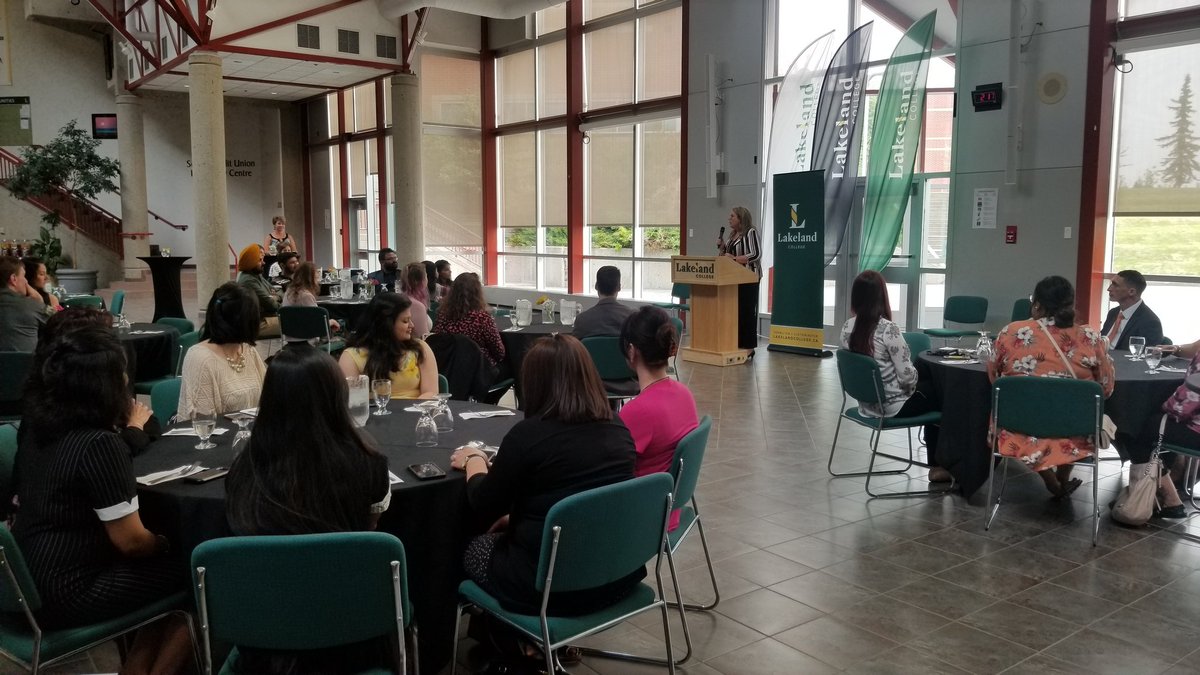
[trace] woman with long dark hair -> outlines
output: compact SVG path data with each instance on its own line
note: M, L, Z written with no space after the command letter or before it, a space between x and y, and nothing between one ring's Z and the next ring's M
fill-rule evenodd
M758 343L757 328L757 310L759 291L759 284L762 274L760 263L761 253L760 237L757 230L753 225L752 215L746 207L736 206L731 210L728 221L731 232L728 242L721 238L717 239L717 246L720 253L730 258L757 274L759 281L738 284L738 348L751 350L751 356Z
M135 479L130 462L130 453L116 431L130 420L131 400L127 387L125 352L111 330L87 326L62 334L42 348L39 376L28 383L25 396L25 414L19 433L16 477L20 509L13 528L43 603L35 613L43 628L60 629L100 622L126 614L188 587L185 562L167 556L171 547L167 538L146 529L140 517ZM185 624L171 621L156 624L140 631L122 672L179 672L190 655L190 640Z
M433 328L434 332L460 334L469 337L482 349L490 364L496 367L504 362L505 348L494 320L490 314L478 276L472 273L461 273L454 281L449 294L439 307ZM509 377L505 374L499 377Z
M468 497L473 511L489 523L507 514L507 522L497 531L474 538L466 551L464 564L467 575L511 610L537 614L541 594L534 588L544 520L551 507L559 500L582 491L633 478L636 450L628 429L618 420L614 420L601 380L586 350L576 338L562 333L538 339L526 355L521 370L523 400L527 416L507 433L491 466L481 451L471 447L458 448L451 457L452 467L465 471ZM600 588L551 594L550 613L559 615L585 613L608 605L630 591L645 574L641 572Z
M919 379L909 348L898 325L893 322L885 279L878 272L869 270L858 275L852 284L850 302L852 317L844 323L841 333L841 347L874 358L880 368L884 400L882 406L860 402L859 408L864 415L874 417L913 416L939 410L931 382ZM924 426L924 438L927 449L928 463L936 465L936 452L940 427L937 423ZM952 477L946 469L936 466L929 470L929 480L936 482L950 481Z
M25 276L29 288L38 295L43 302L50 310L59 311L62 307L57 297L45 289L49 279L46 265L38 257L27 256L22 259L25 270Z
M339 364L344 375L351 378L365 373L371 380L390 379L392 383L392 399L432 398L436 396L438 389L437 365L434 355L424 341L415 337L412 318L412 304L408 297L394 293L381 293L373 298L368 306L362 329L350 338L347 349L341 355Z
M1037 283L1033 293L1031 319L1013 322L1003 328L995 340L995 358L988 366L989 376L994 381L1000 377L1015 375L1054 377L1095 381L1100 384L1106 397L1111 396L1115 383L1114 368L1104 338L1092 327L1075 323L1074 290L1070 282L1061 276L1048 276ZM1057 500L1076 490L1082 481L1070 478L1074 462L1094 454L1094 446L1089 438L1048 439L1036 438L999 429L997 446L1002 455L1019 458L1042 478L1047 488Z
M254 344L259 330L259 302L250 290L234 282L227 282L214 291L207 306L205 322L200 335L201 341L186 353L182 366L182 379L178 413L180 419L187 419L195 412L221 415L257 406L266 367Z

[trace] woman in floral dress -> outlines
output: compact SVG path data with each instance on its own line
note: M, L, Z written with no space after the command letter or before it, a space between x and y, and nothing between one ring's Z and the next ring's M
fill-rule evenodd
M1114 368L1104 340L1097 330L1089 326L1075 324L1074 291L1069 281L1059 276L1050 276L1040 281L1033 292L1032 319L1009 323L996 338L995 360L989 364L989 375L992 381L1004 376L1017 375L1069 378L1094 381L1100 384L1106 398L1111 395L1115 383ZM999 429L998 449L1002 455L1017 458L1041 476L1048 490L1058 499L1067 496L1081 484L1081 480L1069 478L1074 463L1095 453L1092 439L1081 437L1047 439L1032 437ZM1058 346L1057 351L1051 342L1052 338ZM1059 351L1066 357L1066 364Z

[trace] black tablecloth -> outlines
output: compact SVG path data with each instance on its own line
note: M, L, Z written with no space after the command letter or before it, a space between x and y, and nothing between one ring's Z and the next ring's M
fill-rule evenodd
M438 447L421 448L411 445L418 414L402 411L413 402L398 400L390 402L391 416L371 416L366 428L388 460L391 470L405 482L394 487L391 504L379 522L379 530L395 534L405 543L410 590L420 631L421 670L437 673L449 659L455 618L457 584L462 580L461 556L469 537L483 530L486 524L472 522L467 505L463 475L451 469L449 459L452 450L470 440L481 440L496 446L522 415L473 420L457 419L461 411L497 409L478 403L450 402L456 416L455 431L440 434ZM176 547L190 556L190 551L205 540L230 535L225 516L225 489L223 479L198 485L179 481L138 488L141 515L148 529L168 535ZM213 438L218 447L204 451L194 449L198 439L190 436L164 436L152 444L148 450L133 459L134 474L143 475L197 462L209 467L228 466L234 456L231 445L237 426L225 419L220 426L230 430ZM449 474L445 478L419 482L405 467L422 462L434 462Z
M128 333L118 333L118 337L134 365L134 381L139 382L161 378L173 374L172 359L178 347L179 332L173 327L150 323L132 323Z
M151 272L154 290L155 308L153 318L154 322L163 317L171 317L186 318L182 302L180 272L184 262L191 258L187 256L139 256L138 259L146 262Z
M359 329L359 325L366 313L369 301L356 299L350 300L322 297L317 300L317 305L327 310L332 318L342 320L348 333L356 333Z
M505 348L505 359L511 368L512 375L516 381L514 391L519 403L521 394L519 385L521 366L525 355L537 339L556 333L572 333L572 327L563 325L556 314L556 322L551 324L542 324L540 311L535 310L533 314L533 322L528 326L514 331L511 318L506 316L494 316L495 322Z
M942 412L941 432L935 455L939 464L950 471L962 488L963 494L969 497L987 482L990 453L987 437L991 400L991 387L984 364L961 365L941 363L941 359L929 353L919 355L921 367L928 369ZM1132 361L1124 357L1122 352L1112 352L1117 380L1112 396L1107 400L1105 409L1118 427L1117 445L1121 445L1123 434L1136 435L1183 380L1182 373L1147 374L1144 361ZM1167 359L1163 364L1183 368L1187 362L1181 359Z

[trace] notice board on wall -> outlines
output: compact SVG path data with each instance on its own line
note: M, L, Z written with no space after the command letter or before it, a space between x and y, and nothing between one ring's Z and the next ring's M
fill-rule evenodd
M0 146L33 145L32 127L29 97L0 97Z

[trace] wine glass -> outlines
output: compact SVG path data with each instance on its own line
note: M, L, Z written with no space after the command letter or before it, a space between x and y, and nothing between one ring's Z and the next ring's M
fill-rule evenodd
M377 409L373 414L379 416L388 415L392 413L386 408L391 397L392 384L390 379L377 379L372 381L372 390L374 394Z
M1162 351L1160 347L1150 347L1145 350L1144 358L1149 369L1145 372L1148 374L1156 374L1157 368L1161 362L1162 358Z
M438 405L434 412L433 417L439 432L448 432L453 431L454 417L448 402L451 396L451 393L437 393Z
M232 447L236 449L238 445L241 441L248 441L251 437L251 433L249 429L250 424L254 421L254 417L247 415L240 414L232 417L233 420L237 426L238 430L232 442Z
M200 443L195 446L195 449L202 450L210 449L217 446L213 443L209 442L209 439L214 432L216 425L216 417L214 413L210 411L198 411L193 411L191 418L193 430L200 439Z
M1146 347L1146 338L1141 336L1130 336L1128 344L1128 348L1131 353L1131 358L1136 360L1142 358Z
M432 447L437 445L438 439L438 428L432 417L430 408L422 408L421 416L416 424L415 431L415 445L419 447Z

